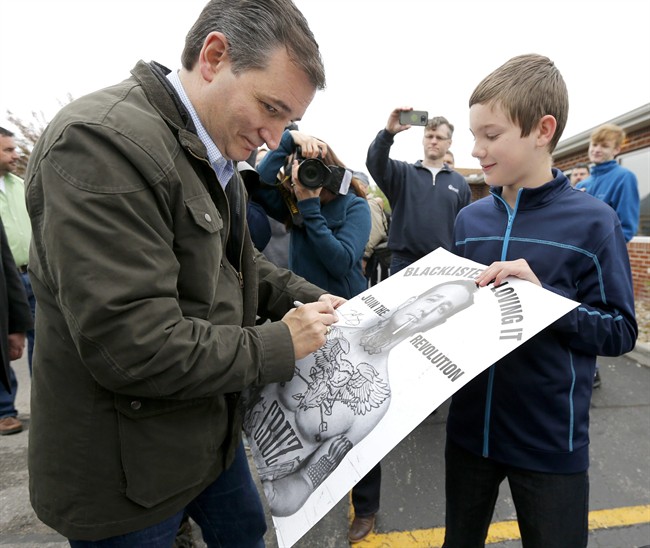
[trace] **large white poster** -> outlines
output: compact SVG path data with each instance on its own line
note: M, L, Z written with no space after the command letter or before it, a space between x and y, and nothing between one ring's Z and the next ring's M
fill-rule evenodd
M290 382L273 384L248 394L244 427L271 512L280 548L291 547L353 487L371 468L435 409L482 371L579 304L528 282L511 278L497 288L490 285L479 289L473 281L486 266L455 256L440 248L346 303L338 310L339 318L322 348L296 363L296 373Z

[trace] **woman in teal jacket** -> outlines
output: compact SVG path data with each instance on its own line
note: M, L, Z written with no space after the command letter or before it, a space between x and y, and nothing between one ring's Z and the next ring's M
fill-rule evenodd
M363 274L362 265L363 253L369 237L371 225L370 211L362 184L343 164L328 145L321 141L298 131L288 129L283 135L280 145L276 150L269 152L257 166L262 184L255 194L256 200L263 205L269 215L279 221L289 223L291 227L289 269L327 291L349 299L367 289L367 281ZM297 175L300 162L296 161L294 155L297 145L305 157L315 157L321 155L323 164L328 166L333 175L322 186L313 188L303 185ZM278 175L288 158L292 160L286 176L279 180Z

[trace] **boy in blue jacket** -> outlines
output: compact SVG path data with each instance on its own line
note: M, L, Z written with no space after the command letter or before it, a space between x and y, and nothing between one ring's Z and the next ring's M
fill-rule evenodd
M551 60L536 54L513 57L478 84L470 99L470 126L475 142L472 154L479 160L492 194L460 210L454 230L455 254L489 265L476 281L480 289L492 282L498 287L509 275L527 280L581 304L483 372L452 397L447 428L446 463L446 524L445 547L483 547L502 480L508 478L524 547L578 547L587 545L589 440L588 427L592 382L597 356L617 356L633 349L637 337L632 280L624 236L615 210L588 194L574 190L562 172L552 167L552 153L565 127L568 111L568 94L562 76Z
M636 234L639 222L640 200L636 175L631 171L619 165L615 158L620 152L626 136L624 129L613 124L604 124L596 129L591 135L589 149L589 160L595 164L591 170L590 176L577 184L574 188L585 191L608 204L616 211L621 223L626 242L630 241Z

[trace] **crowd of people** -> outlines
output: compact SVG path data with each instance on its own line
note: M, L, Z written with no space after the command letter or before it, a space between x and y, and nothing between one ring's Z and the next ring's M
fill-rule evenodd
M516 56L484 77L468 100L473 154L480 163L491 195L473 202L467 180L453 168L453 124L442 115L430 118L422 130L422 158L413 163L390 157L398 133L417 130L399 121L410 106L395 107L368 148L366 166L346 166L330 144L297 128L317 91L325 87L325 72L318 45L305 18L290 0L209 0L188 34L178 71L140 60L125 81L72 102L55 115L32 151L24 181L14 174L17 155L13 134L0 127L1 319L0 434L15 434L24 429L14 406L17 384L10 362L21 357L27 339L32 396L29 448L30 498L39 519L65 536L72 547L173 546L190 518L197 523L208 546L262 547L267 524L242 443L242 422L255 420L251 409L275 398L287 414L300 415L300 405L282 393L297 393L294 363L336 343L348 345L356 359L374 363L381 404L375 418L380 420L390 401L386 353L377 358L375 347L390 349L408 333L429 328L439 306L437 293L454 292L466 307L476 289L514 275L581 304L476 377L453 396L447 423L445 547L482 546L503 479L509 482L525 546L587 546L589 405L597 374L596 356L618 356L633 349L637 334L631 271L626 245L638 230L639 198L635 176L616 162L626 134L610 124L592 133L588 164L574 166L570 178L552 166L552 153L565 129L569 97L561 73L549 58L535 54ZM419 295L422 321L392 340L387 325L398 324L413 304L407 301L366 333L336 328L338 306L439 248L488 266L474 282ZM273 471L262 477L267 498L277 515L287 515L329 475L352 443L368 434L343 419L328 439L304 444L293 473ZM350 492L354 513L347 538L353 544L371 534L380 508L381 466L379 462ZM382 193L373 192L366 170Z

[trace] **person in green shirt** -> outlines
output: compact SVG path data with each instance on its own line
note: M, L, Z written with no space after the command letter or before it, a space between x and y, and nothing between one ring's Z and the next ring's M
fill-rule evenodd
M0 126L0 217L3 222L9 246L27 296L33 318L35 310L35 301L27 269L29 248L31 237L31 224L26 208L23 180L13 173L16 169L19 156L16 146L13 133ZM10 366L9 373L11 392L7 391L4 386L0 384L0 435L13 434L23 430L22 422L17 418L17 411L15 407L15 400L17 389L17 380L13 370ZM28 363L31 371L32 356L34 344L34 330L30 329L27 333L28 349Z

